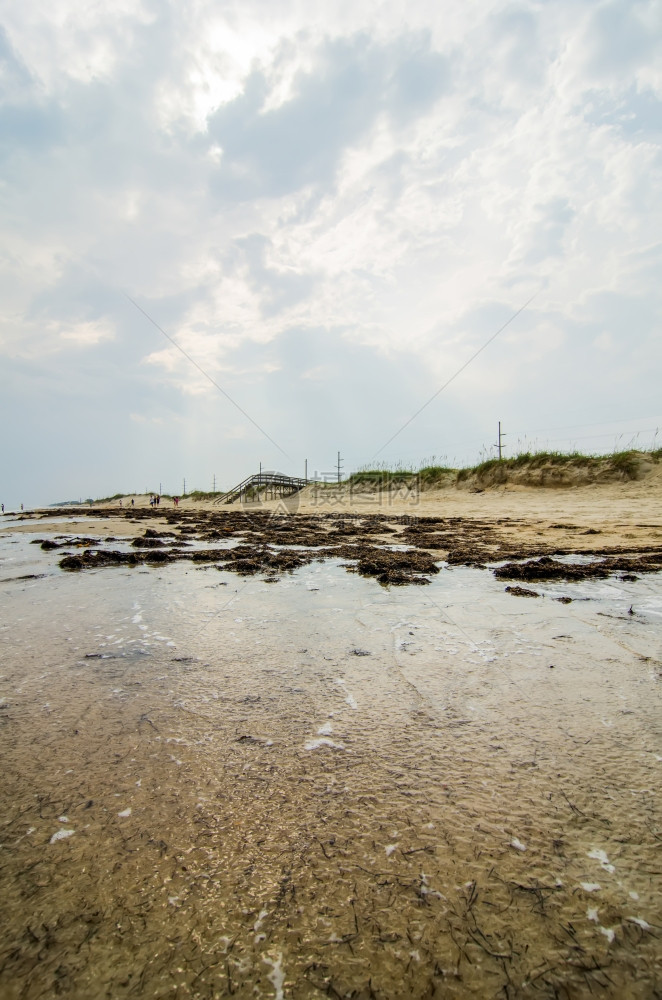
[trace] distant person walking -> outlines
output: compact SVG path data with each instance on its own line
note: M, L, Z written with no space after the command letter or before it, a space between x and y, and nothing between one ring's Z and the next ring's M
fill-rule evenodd
M4 515L5 510L5 506L3 502L1 505L2 514Z

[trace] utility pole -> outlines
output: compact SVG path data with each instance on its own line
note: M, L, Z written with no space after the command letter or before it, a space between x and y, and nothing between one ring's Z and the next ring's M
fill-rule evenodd
M183 481L183 496L186 496L186 480L184 476Z
M341 481L341 471L342 465L341 454L338 450L337 457L337 479L338 485Z
M213 493L216 493L216 476L214 473L213 478Z
M306 457L305 462L305 474L304 478L306 483L308 482L308 461Z
M163 495L162 494L162 485L160 482L159 487L159 496Z
M495 445L498 449L498 458L500 462L502 459L502 450L503 446L502 443L502 439L507 435L501 431L501 423L499 420L498 425L498 441Z

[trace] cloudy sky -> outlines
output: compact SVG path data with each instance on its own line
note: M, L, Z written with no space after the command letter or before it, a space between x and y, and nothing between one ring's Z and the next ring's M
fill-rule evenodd
M125 490L211 488L213 475L225 488L262 466L294 473L331 470L340 449L346 471L381 462L467 464L490 452L501 419L510 453L529 446L598 451L651 442L662 419L662 175L662 3L657 0L443 0L351 0L171 0L2 0L0 39L0 417L0 500L32 504ZM403 424L533 296L528 306L398 435Z

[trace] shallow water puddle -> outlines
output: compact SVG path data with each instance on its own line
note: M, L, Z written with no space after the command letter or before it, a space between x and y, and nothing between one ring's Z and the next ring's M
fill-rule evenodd
M0 537L3 617L0 716L3 774L1 973L2 997L308 997L650 996L660 987L659 960L660 617L659 577L548 587L537 601L511 597L487 570L446 568L425 588L385 589L330 562L311 564L273 584L180 563L151 570L114 568L67 576L28 540Z

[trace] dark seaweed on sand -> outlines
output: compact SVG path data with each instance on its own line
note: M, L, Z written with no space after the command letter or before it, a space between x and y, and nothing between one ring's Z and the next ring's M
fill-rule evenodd
M662 546L637 546L632 549L562 549L548 539L523 544L507 518L494 521L454 517L402 517L383 514L347 515L338 513L275 515L262 511L170 510L158 513L150 509L126 509L90 510L92 517L121 517L145 529L131 541L132 552L105 549L99 541L86 537L57 541L34 539L46 550L66 546L85 550L64 556L58 565L68 571L114 566L161 565L185 559L200 565L210 564L242 576L261 574L270 582L315 560L340 559L347 570L376 580L383 585L427 584L443 565L482 568L506 560L493 570L497 579L516 582L577 581L620 574L623 580L662 569ZM559 556L592 555L592 562L562 561ZM210 546L203 549L183 548L194 540ZM231 539L237 542L234 548L217 547ZM402 548L388 548L394 542Z

